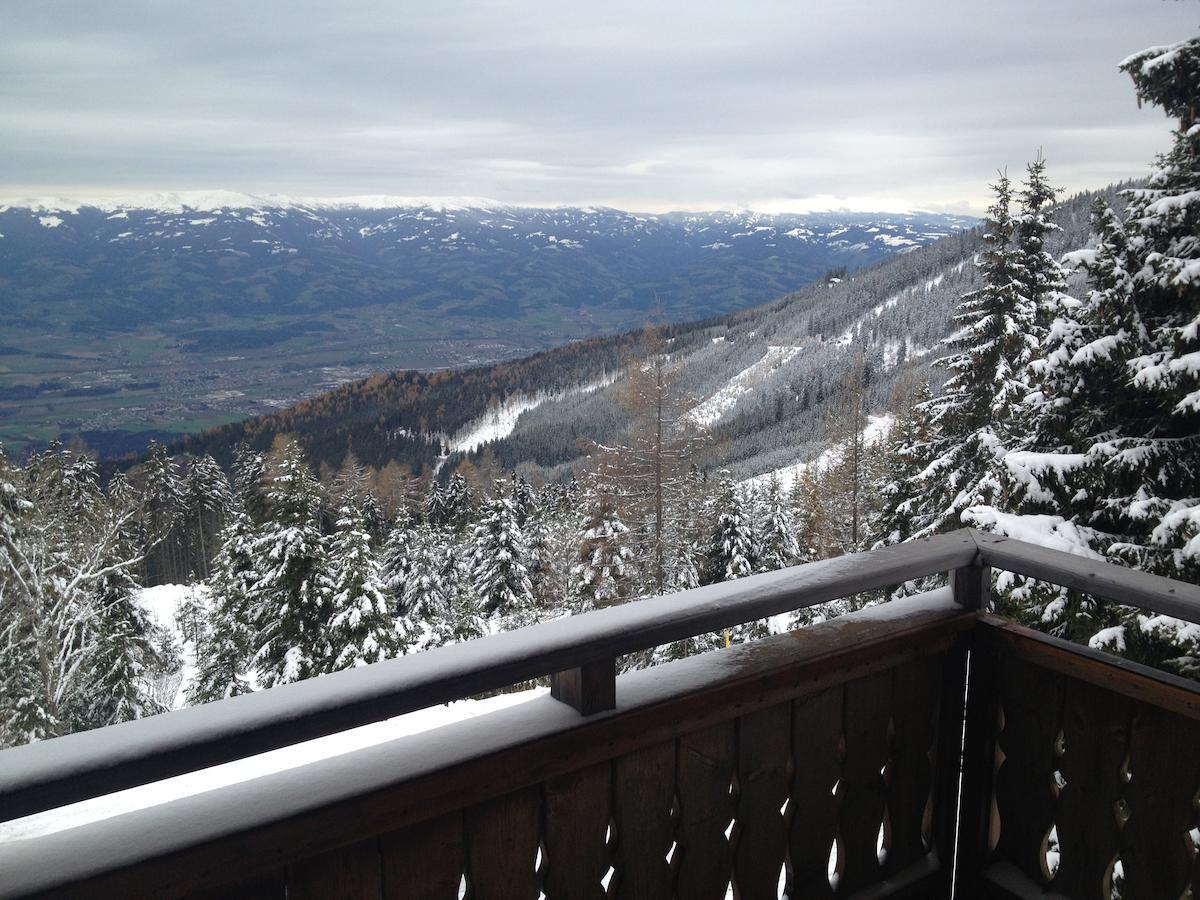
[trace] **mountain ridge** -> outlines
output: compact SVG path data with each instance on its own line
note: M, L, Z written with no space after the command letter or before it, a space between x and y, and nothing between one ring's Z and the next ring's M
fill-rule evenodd
M700 319L761 303L809 283L831 269L855 269L926 244L972 223L962 217L926 214L819 213L769 216L735 212L646 215L590 206L544 209L441 206L321 209L297 206L237 206L243 195L212 193L199 197L164 194L158 208L73 206L74 201L0 209L0 353L0 439L17 449L68 433L111 434L118 445L132 432L193 431L282 407L372 372L465 368L523 356L575 340L637 328L654 317L673 322Z

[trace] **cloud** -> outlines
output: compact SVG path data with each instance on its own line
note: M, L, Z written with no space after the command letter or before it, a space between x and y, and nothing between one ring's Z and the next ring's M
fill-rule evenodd
M640 209L699 208L817 197L903 199L913 204L978 211L996 167L1018 168L1043 146L1056 182L1071 191L1141 174L1155 151L1165 146L1168 123L1156 110L1137 110L1130 83L1115 64L1134 49L1194 33L1188 4L1021 0L1002 4L852 2L688 2L572 4L546 2L338 3L209 0L199 4L29 1L4 4L0 15L0 194L213 188L296 194L469 194L509 201L602 203Z

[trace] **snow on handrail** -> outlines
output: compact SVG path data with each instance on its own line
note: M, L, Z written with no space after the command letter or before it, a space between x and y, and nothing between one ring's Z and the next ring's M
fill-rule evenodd
M836 558L579 615L229 699L0 752L0 822L264 752L468 696L835 599L977 564L980 552L973 532L963 530L912 543Z

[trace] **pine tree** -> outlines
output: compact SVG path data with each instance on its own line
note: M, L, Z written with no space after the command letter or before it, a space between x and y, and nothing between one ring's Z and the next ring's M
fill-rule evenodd
M255 596L256 570L253 523L247 513L238 509L221 535L220 548L214 561L211 581L207 620L196 645L197 672L189 688L188 701L193 704L205 703L246 693L251 690L251 655L254 649L253 601Z
M146 584L182 583L188 578L184 566L184 552L180 526L185 516L186 504L183 488L174 462L163 444L151 442L145 462L140 471L142 483L142 525L149 547L145 564Z
M432 525L446 525L446 504L443 489L435 477L430 483L423 504L423 508L425 521Z
M582 520L578 534L577 562L572 570L575 586L574 594L578 599L576 610L580 612L621 602L630 598L637 589L630 530L621 520L612 497L603 493L597 493L590 498L588 515Z
M760 554L750 522L749 509L727 470L720 472L719 488L715 503L715 527L711 542L708 558L706 584L732 580L753 574Z
M471 560L471 584L483 612L488 618L500 618L513 627L530 623L533 612L532 586L528 574L528 552L524 536L517 522L516 509L511 499L504 495L504 482L498 479L495 484L495 495L484 504L482 520L474 527Z
M871 524L871 541L875 547L897 544L908 540L912 537L914 514L921 501L920 475L928 465L928 461L918 454L918 448L927 447L929 440L929 426L926 413L931 397L927 382L899 384L892 398L893 422L884 441L882 482L880 489L880 507Z
M154 653L150 638L152 627L145 613L134 601L133 592L138 586L126 570L118 570L94 582L96 616L93 623L94 632L87 640L90 658L85 663L93 675L84 689L75 693L69 705L72 731L101 727L164 712L168 707L155 701L151 691L150 676Z
M328 652L329 601L320 576L326 561L325 543L318 526L321 503L320 485L312 475L299 445L293 440L283 442L269 476L267 500L272 516L257 533L252 545L252 553L259 562L260 572L253 590L254 620L257 632L255 662L262 684L267 687L304 679L320 673Z
M668 572L670 588L677 591L695 588L703 583L705 562L709 548L709 534L711 527L708 514L712 499L709 495L710 484L704 472L694 464L689 468L677 506L670 543L675 549Z
M1200 38L1151 49L1128 58L1121 67L1132 76L1140 101L1153 102L1179 121L1171 150L1160 159L1147 187L1126 191L1125 220L1099 202L1093 211L1094 246L1067 256L1089 276L1090 290L1084 299L1063 298L1049 331L1045 358L1033 367L1039 388L1030 400L1034 413L1034 453L1010 453L1004 460L1017 486L1018 513L1051 513L1057 537L1079 545L1078 553L1099 553L1134 566L1186 581L1200 578L1200 432L1200 240L1200 141L1195 100L1200 94ZM1045 596L1022 585L1013 594L1017 613L1065 636L1115 648L1136 659L1189 674L1200 674L1200 640L1182 623L1062 591Z
M835 536L833 518L828 508L824 479L818 475L816 461L810 460L796 472L789 492L788 501L797 536L801 562L808 562L829 557L840 551Z
M850 371L841 385L831 408L829 433L832 446L828 457L827 472L821 473L824 508L836 530L840 553L852 553L861 549L866 531L867 511L871 500L870 455L866 431L868 423L867 393L872 372L860 353L851 362Z
M187 543L190 560L189 569L204 579L209 578L211 555L215 553L218 535L224 526L224 521L232 502L232 492L227 478L215 460L209 454L194 460L183 486L184 504L190 520L184 532L191 536Z
M670 558L680 550L672 544L672 536L678 534L675 520L691 463L707 441L690 414L697 402L681 388L681 373L667 355L665 341L658 329L646 329L639 355L627 363L620 400L631 422L624 439L611 446L595 446L593 456L593 476L599 480L598 490L612 497L635 534L639 568L646 573L656 594L666 591Z
M932 460L919 477L925 497L913 534L921 536L960 526L963 511L973 506L1001 503L1004 477L1000 460L1015 441L1010 428L1030 389L1025 378L1037 344L1034 332L1036 313L1033 303L1022 293L1020 252L1012 246L1015 224L1010 214L1011 188L1007 175L1001 174L993 189L997 198L989 209L983 239L987 248L978 263L984 286L962 297L954 320L958 330L945 342L952 352L934 363L950 373L939 394L925 407L930 419L930 441L912 448L912 453Z
M418 551L417 540L417 526L408 510L402 508L398 513L382 549L380 575L390 607L401 617L411 611L406 604L405 595L407 581L415 563L415 557Z
M400 614L396 625L402 651L413 645L423 649L443 643L453 634L453 622L449 623L452 595L458 589L456 584L447 582L445 577L447 558L453 556L441 542L439 533L428 526L419 526L413 530L409 551L408 569L399 594Z
M1059 299L1066 286L1066 274L1060 262L1046 250L1046 239L1060 228L1051 220L1051 213L1059 194L1049 183L1046 176L1046 163L1040 152L1034 160L1026 166L1026 178L1019 196L1019 212L1014 218L1014 238L1018 253L1016 275L1024 302L1034 309L1032 334L1039 343L1044 339L1049 324L1057 313Z
M152 655L142 656L134 645L143 635L123 633L116 627L122 613L131 618L137 611L127 600L132 587L128 576L143 560L130 545L137 509L99 490L95 460L52 443L45 451L33 454L23 470L0 464L0 650L0 685L0 739L8 742L52 736L81 726L148 711L150 698L136 665L154 663ZM97 686L106 681L116 691L108 708L98 706Z
M786 509L778 479L773 473L767 481L765 490L759 500L761 510L758 541L760 552L758 563L758 572L774 571L794 565L800 559L800 550L791 518Z
M465 528L471 520L474 502L465 477L459 473L455 473L449 480L443 495L443 515L445 524L456 530Z
M235 447L232 469L232 493L235 504L247 514L253 524L260 525L265 521L269 513L266 491L266 461L264 455L253 450L244 442Z
M331 613L328 629L328 639L331 649L325 667L329 671L341 670L391 657L397 652L397 637L386 599L379 565L371 552L370 538L360 511L356 506L347 505L342 508L330 552L331 571L326 591L330 599Z

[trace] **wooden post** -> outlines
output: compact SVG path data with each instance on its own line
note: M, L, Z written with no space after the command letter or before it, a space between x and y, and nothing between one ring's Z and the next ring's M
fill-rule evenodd
M551 676L551 695L556 699L573 707L585 716L616 707L615 693L616 665L615 657L556 673Z
M951 573L951 585L955 601L968 610L987 611L991 605L991 567L980 562L975 564L954 569Z

